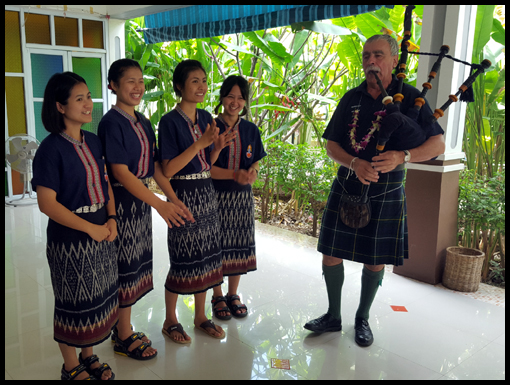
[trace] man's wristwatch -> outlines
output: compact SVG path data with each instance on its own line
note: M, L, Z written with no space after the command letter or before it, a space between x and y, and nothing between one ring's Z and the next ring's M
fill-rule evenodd
M407 150L403 150L405 154L404 161L404 163L406 163L410 162L411 159L411 155L409 151Z

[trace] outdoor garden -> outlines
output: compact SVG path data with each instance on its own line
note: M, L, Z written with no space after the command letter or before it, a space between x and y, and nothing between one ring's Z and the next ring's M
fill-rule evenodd
M149 117L156 130L162 115L174 108L179 101L172 88L173 69L184 59L198 59L207 71L209 91L204 104L197 106L211 112L218 103L220 85L227 76L241 73L250 83L249 109L246 118L258 126L268 155L261 163L259 177L254 186L257 220L318 237L321 216L338 166L327 157L322 134L343 93L364 81L361 58L363 43L373 34L390 33L401 42L405 7L397 5L392 10L384 8L374 12L325 21L300 23L285 27L209 38L151 44L145 44L143 37L144 18L128 20L126 24L126 57L137 60L143 69L146 87L144 102L138 109ZM482 281L504 287L505 275L505 21L504 6L478 5L472 62L480 63L484 57L493 63L484 76L479 76L473 87L475 102L468 104L463 142L465 170L460 173L458 224L459 245L485 251L486 259L482 273ZM419 50L421 37L423 6L417 5L414 11L410 52ZM410 54L406 81L416 87L419 56Z

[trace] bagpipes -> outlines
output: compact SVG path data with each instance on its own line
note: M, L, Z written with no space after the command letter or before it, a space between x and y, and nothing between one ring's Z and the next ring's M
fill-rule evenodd
M465 62L448 55L450 47L443 44L439 54L408 51L409 41L411 37L412 12L416 6L408 5L405 12L404 21L404 34L401 45L401 56L397 66L396 75L398 81L396 94L392 97L388 95L375 71L373 73L383 96L383 102L386 107L386 115L381 123L377 145L377 155L384 150L386 143L393 134L400 136L399 147L393 150L406 150L416 147L416 143L422 144L426 139L425 133L418 124L418 118L420 110L425 103L425 96L432 87L431 82L436 76L440 68L442 60L446 57L453 60L472 67L476 71L467 78L459 88L456 94L450 95L448 100L441 107L436 109L433 115L424 123L428 125L433 124L440 118L451 104L458 101L460 96L460 100L468 103L474 101L473 94L471 86L479 75L491 66L491 61L483 60L481 64L476 64ZM414 107L409 109L405 115L400 112L400 105L404 97L402 93L403 81L406 77L405 70L406 70L408 54L419 54L439 57L432 67L427 82L423 83L423 89L420 95L416 98ZM413 143L412 147L408 146Z
M450 48L446 45L441 46L439 54L413 52L412 54L424 54L438 57L431 70L427 81L423 85L423 89L421 93L415 100L414 108L409 108L405 116L400 110L400 106L404 97L402 93L403 81L406 77L405 71L407 64L409 41L411 37L412 13L415 5L408 5L405 12L404 23L404 35L401 45L401 54L396 73L398 82L397 91L393 97L388 95L376 71L372 71L383 97L382 101L386 108L386 115L381 122L376 149L376 156L382 152L391 136L398 136L398 144L392 150L408 150L423 144L426 140L426 134L418 122L418 117L421 109L425 102L425 96L432 87L431 82L436 76L440 68L442 60L446 57L470 66L477 70L463 82L455 95L450 95L448 100L441 108L435 109L434 114L423 123L429 125L434 124L444 113L451 104L458 101L459 94L461 101L470 102L474 101L473 94L471 87L477 77L492 65L489 60L483 60L481 64L473 64L465 62L447 55ZM371 204L368 196L369 184L360 196L356 195L342 194L339 209L340 219L346 226L357 229L365 227L371 221Z

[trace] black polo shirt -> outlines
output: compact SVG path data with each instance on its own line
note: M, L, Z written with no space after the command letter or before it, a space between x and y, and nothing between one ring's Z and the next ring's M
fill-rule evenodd
M353 123L353 111L359 109L359 115L358 126L356 130L356 142L360 142L370 129L377 117L374 113L383 110L382 95L375 99L367 92L366 79L361 85L347 92L340 101L323 135L325 139L337 142L351 155L370 162L376 153L376 147L379 131L375 132L365 149L357 152L352 148L349 133L351 127L348 125ZM416 123L407 123L400 129L395 131L386 144L385 151L392 150L408 150L420 146L427 138L445 133L438 123L429 124L425 123L433 113L427 101L420 111ZM408 110L414 106L414 100L419 96L420 91L414 87L404 83L402 93L404 97L399 110L405 115ZM397 88L397 79L393 74L393 79L387 90L388 95L395 95Z

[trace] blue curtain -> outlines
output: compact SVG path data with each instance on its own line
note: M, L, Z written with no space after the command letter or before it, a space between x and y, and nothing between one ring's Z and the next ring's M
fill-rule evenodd
M143 29L146 43L151 44L166 41L174 41L217 36L291 25L298 22L322 20L342 17L370 12L379 9L384 6L391 9L394 5L243 5L195 5L190 7L145 16L146 29Z

